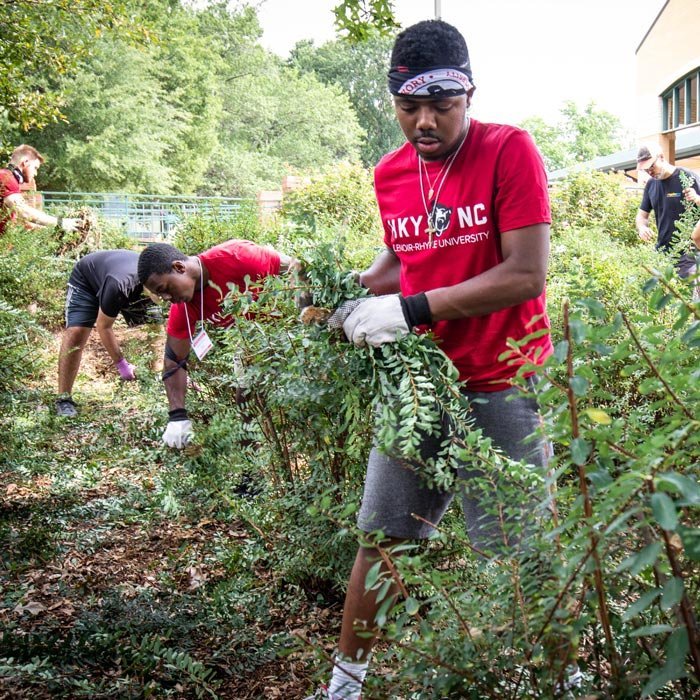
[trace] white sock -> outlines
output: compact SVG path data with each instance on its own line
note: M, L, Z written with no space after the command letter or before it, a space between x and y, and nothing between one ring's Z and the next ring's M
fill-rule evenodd
M362 689L362 685L368 669L369 662L354 663L344 660L340 657L336 657L331 678L329 690L329 694L332 700L358 700Z

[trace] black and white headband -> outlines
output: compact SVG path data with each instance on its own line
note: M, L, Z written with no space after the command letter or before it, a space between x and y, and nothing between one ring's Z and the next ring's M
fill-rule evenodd
M437 97L448 97L466 94L474 88L469 63L462 66L437 66L425 68L413 69L403 66L398 66L391 69L388 74L389 82L389 91L396 96Z

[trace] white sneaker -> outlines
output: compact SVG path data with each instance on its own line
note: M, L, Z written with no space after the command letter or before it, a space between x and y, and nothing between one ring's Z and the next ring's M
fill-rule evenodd
M566 676L556 688L556 693L563 694L580 688L583 684L584 676L578 665L569 665L566 670ZM567 694L565 698L573 697L573 695Z

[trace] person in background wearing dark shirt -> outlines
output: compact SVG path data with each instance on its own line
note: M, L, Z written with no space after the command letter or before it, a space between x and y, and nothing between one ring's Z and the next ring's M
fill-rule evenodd
M96 327L101 340L122 380L128 381L136 379L134 368L124 356L113 330L113 325L120 311L129 326L160 321L160 310L151 299L143 295L143 285L138 282L137 266L139 253L127 250L110 250L90 253L76 263L69 279L65 307L66 329L63 335L59 356L58 373L58 398L56 402L56 411L58 416L71 417L77 415L77 409L71 393L80 365L83 351L93 327Z
M685 211L685 200L700 206L700 186L698 173L669 163L657 143L641 146L637 158L637 171L648 173L649 179L645 186L642 200L635 221L638 234L641 239L648 242L653 240L654 235L649 225L650 212L653 210L658 232L656 239L656 249L665 252L671 252L677 237L676 223ZM685 278L695 273L695 260L693 256L685 254L676 259L676 267L679 277ZM684 184L681 180L682 173L692 184Z

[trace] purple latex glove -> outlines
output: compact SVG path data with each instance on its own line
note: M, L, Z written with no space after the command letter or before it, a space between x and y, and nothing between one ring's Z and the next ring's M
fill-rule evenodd
M130 364L126 359L127 358L122 358L117 364L116 362L116 367L120 375L121 379L128 381L136 379L135 370L135 366Z

